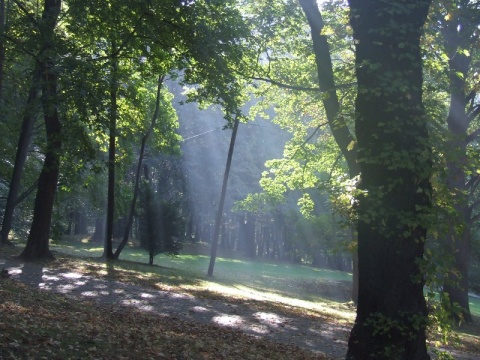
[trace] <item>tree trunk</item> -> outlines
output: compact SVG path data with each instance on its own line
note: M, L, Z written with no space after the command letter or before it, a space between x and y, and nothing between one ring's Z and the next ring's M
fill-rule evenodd
M114 259L113 248L113 231L114 221L115 199L115 171L117 119L117 103L118 83L117 79L118 65L118 59L114 56L111 60L111 74L110 97L110 106L109 131L109 147L108 170L108 183L107 206L107 212L106 231L104 243L104 252L101 258L108 259ZM115 40L112 43L112 54L115 54L116 50Z
M431 166L427 127L422 102L422 62L420 50L420 39L431 0L349 0L351 10L350 19L356 44L356 72L358 83L355 120L358 149L358 159L361 169L357 212L359 284L357 315L348 343L347 360L372 359L424 360L429 358L426 347L427 308L423 292L423 277L419 262L423 257L426 234L425 217L429 212L431 187L429 181Z
M354 137L348 127L345 119L340 112L340 107L335 84L332 62L327 37L322 32L324 25L323 19L316 0L298 0L308 20L312 36L313 48L315 55L319 85L321 91L328 96L323 96L323 103L325 110L329 127L335 140L347 163L350 178L352 179L360 174L360 168L357 159L357 146ZM353 288L358 287L358 274L353 271ZM356 304L357 298L352 298ZM352 290L352 294L355 295L356 291Z
M54 258L49 249L49 238L51 221L59 171L59 161L61 150L61 125L58 112L57 83L57 71L54 67L54 60L50 57L54 52L54 31L61 8L61 0L44 0L44 10L42 18L44 23L45 55L42 65L42 102L47 140L47 150L42 170L39 178L37 195L35 201L33 219L26 246L20 257L27 260L42 258Z
M209 267L207 273L210 277L213 275L214 266L217 253L218 241L220 233L220 228L222 220L223 212L228 181L235 143L239 122L239 117L237 116L234 123L230 144L229 148L224 176L221 193L216 219L214 231L214 236L212 241L211 252Z
M36 104L41 90L42 74L41 64L37 62L33 73L32 82L25 107L25 111L22 122L17 148L14 166L5 208L0 238L0 243L4 244L8 243L8 237L11 229L14 212L21 183L21 180L33 132L33 127L36 117ZM40 52L40 56L46 51L44 46Z
M159 114L161 89L165 78L164 76L159 76L157 84L157 88L155 109L154 113L152 117L151 123L147 131L144 135L141 142L141 146L137 166L135 177L134 192L132 201L131 205L123 238L116 251L114 255L114 259L118 259L121 252L126 244L128 240L131 229L133 222L135 211L137 199L139 194L140 182L140 178L146 144L147 141L154 129Z

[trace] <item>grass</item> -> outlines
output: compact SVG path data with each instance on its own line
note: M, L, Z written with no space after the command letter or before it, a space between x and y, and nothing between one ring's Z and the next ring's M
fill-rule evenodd
M469 300L470 310L473 315L480 316L480 298L471 296L470 295Z
M185 253L174 257L163 255L155 257L154 266L147 265L148 257L145 251L130 245L124 249L121 255L122 262L116 262L114 267L141 273L145 281L168 287L174 287L184 291L199 293L221 294L235 297L252 298L256 300L290 303L295 299L300 306L307 308L323 308L330 307L337 310L341 309L345 312L344 317L352 319L353 315L350 299L351 274L343 272L289 264L260 261L253 261L241 258L229 258L217 257L213 278L206 275L209 262L209 256L203 255L209 251L204 245L186 246ZM103 247L93 246L85 239L80 241L69 238L52 246L53 250L66 254L92 258L99 258L103 252ZM104 262L99 262L97 266L103 266ZM196 252L201 254L191 254Z
M86 239L75 239L69 238L51 245L57 259L55 266L71 271L78 271L89 275L133 283L148 287L189 293L198 297L222 299L229 302L246 301L256 306L271 310L273 305L278 310L281 306L293 316L314 316L325 321L350 326L354 319L354 308L349 300L351 281L351 274L342 272L317 269L311 267L261 261L252 261L239 257L233 259L224 257L220 253L216 263L214 276L209 278L206 274L209 260L208 249L197 247L184 249L188 252L176 257L156 256L154 267L147 264L147 254L142 250L129 245L121 255L122 260L109 263L99 260L104 248L91 243ZM471 307L477 324L465 326L457 331L460 341L457 348L468 351L480 351L479 299L471 298ZM89 313L97 313L99 323L108 322L108 312L97 311L93 305L87 304L82 307ZM103 357L110 349L94 345L98 352L94 357ZM16 295L14 290L3 291L2 296L10 292L19 297L24 291L19 289ZM172 331L180 334L185 337L194 336L177 329ZM58 340L54 336L48 335L53 345ZM53 314L57 305L45 310ZM18 335L18 330L8 336L12 339ZM82 346L82 351L86 351L93 346ZM68 358L67 354L56 354L61 358ZM32 296L44 296L33 291ZM16 345L10 341L8 347L12 344L14 351ZM15 323L14 319L2 324ZM1 298L0 304L9 302ZM73 313L66 310L63 316ZM84 310L74 309L75 314ZM131 319L136 318L137 314L131 314ZM162 323L164 331L168 325ZM4 333L6 329L0 329L0 334ZM2 348L2 339L0 339L0 352ZM76 323L70 326L75 330ZM126 323L118 326L130 326ZM70 304L66 308L70 308L74 305ZM203 355L199 358L209 358ZM204 344L206 339L199 342ZM126 347L125 354L129 354ZM274 357L282 359L288 357Z

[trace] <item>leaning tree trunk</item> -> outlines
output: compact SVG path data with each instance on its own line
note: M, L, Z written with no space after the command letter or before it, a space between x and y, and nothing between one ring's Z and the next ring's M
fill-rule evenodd
M54 258L49 249L50 227L59 172L59 160L61 148L61 125L58 112L57 85L57 69L54 68L55 64L51 56L54 51L54 31L61 8L61 0L45 0L43 16L44 28L43 38L45 39L45 57L42 61L42 102L47 140L47 148L43 166L38 183L38 189L35 201L33 219L26 247L19 256L24 259L31 260L39 258Z
M420 39L431 0L349 0L351 10L350 19L356 44L356 74L358 82L355 121L361 176L357 209L359 288L357 316L349 338L347 360L372 359L422 360L429 359L426 347L426 335L427 309L423 291L423 276L419 263L423 258L426 233L426 216L429 212L431 187L429 181L431 166L427 127L422 101L422 62L420 50Z
M235 143L239 122L239 117L237 116L234 123L226 164L221 193L215 224L214 232L214 236L212 240L211 252L209 266L207 273L209 276L213 276L213 272L217 253L218 242L220 233L220 228L222 220L226 193L228 181L233 154Z
M137 166L135 177L134 191L129 213L125 230L123 238L116 251L113 258L118 259L122 250L127 243L133 222L137 199L139 194L140 184L140 178L146 144L153 131L159 115L160 103L161 90L165 77L165 76L159 76L157 83L157 89L156 98L155 109L154 113L152 117L151 123L147 131L144 135L141 142L141 146Z
M329 127L336 142L345 159L348 167L349 175L351 179L359 175L360 171L359 165L357 161L357 147L354 138L349 129L345 119L340 112L340 104L337 94L330 51L326 35L322 35L322 31L324 27L323 19L316 0L298 0L308 20L311 31L320 91L326 95L322 99ZM352 299L356 304L358 295L358 276L357 269L354 265L353 272ZM353 254L354 258L358 255Z

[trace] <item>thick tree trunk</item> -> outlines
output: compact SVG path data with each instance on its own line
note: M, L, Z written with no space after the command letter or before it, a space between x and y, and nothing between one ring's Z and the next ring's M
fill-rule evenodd
M358 92L356 102L356 132L358 144L358 160L361 166L361 182L358 188L363 192L358 197L358 242L359 294L356 320L349 339L347 359L353 360L378 358L382 359L419 360L430 359L427 353L425 331L427 319L427 310L423 292L423 280L419 262L423 258L426 233L424 220L430 205L430 180L431 164L427 129L422 101L422 63L420 51L420 38L431 0L349 0L351 11L351 22L356 43L356 71L358 83Z
M46 56L42 63L42 102L47 140L47 150L42 170L39 178L37 195L35 200L33 220L26 246L20 257L27 260L42 258L54 258L49 249L49 239L51 222L59 172L59 161L61 150L61 125L58 112L57 85L57 73L53 59L49 55L53 53L54 46L53 39L53 34L61 8L61 0L45 0L43 17L44 25L45 52Z

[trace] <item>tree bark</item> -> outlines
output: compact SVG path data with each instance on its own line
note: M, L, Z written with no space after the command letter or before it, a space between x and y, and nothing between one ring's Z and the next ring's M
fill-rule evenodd
M359 189L362 193L357 197L357 213L359 285L357 316L349 338L347 360L378 358L382 359L421 360L430 359L426 347L426 334L427 310L423 290L424 281L419 262L423 258L426 233L426 219L430 206L431 188L429 180L431 169L431 156L424 110L422 104L422 62L420 50L420 39L431 0L349 0L351 10L350 19L356 44L356 73L358 82L355 121L361 177Z
M54 258L49 249L50 227L59 172L59 161L61 149L61 125L58 112L57 83L58 77L54 61L51 56L54 49L54 32L61 9L61 0L45 0L44 4L42 36L45 41L45 57L42 61L42 95L41 100L44 114L44 118L47 140L47 149L44 162L38 184L38 189L35 201L33 219L26 246L20 255L22 259L31 260L42 258Z

